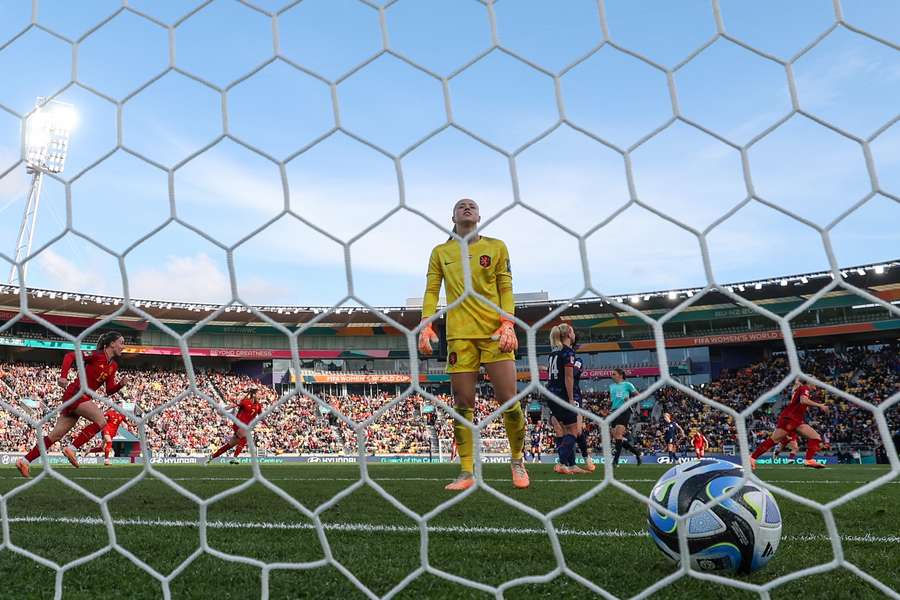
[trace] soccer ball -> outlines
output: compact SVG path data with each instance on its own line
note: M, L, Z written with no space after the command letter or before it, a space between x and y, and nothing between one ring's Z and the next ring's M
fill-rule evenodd
M781 538L782 520L778 505L770 492L748 481L734 495L711 508L696 514L687 520L687 541L690 554L691 567L699 571L751 573L765 566L776 552ZM651 492L648 523L649 535L668 558L677 563L680 559L676 520L658 511L657 505L665 507L674 513L682 515L732 490L734 486L741 485L743 471L740 465L717 459L702 459L683 463L668 470L657 482Z

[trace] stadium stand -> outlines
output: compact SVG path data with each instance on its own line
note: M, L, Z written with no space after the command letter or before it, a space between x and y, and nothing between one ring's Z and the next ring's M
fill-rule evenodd
M310 398L293 398L255 429L259 452L282 454L355 454L357 441L352 427L331 413L324 413ZM875 405L900 390L900 355L896 342L878 347L855 347L801 352L802 366L806 372ZM229 424L201 397L190 395L159 414L147 431L151 452L161 455L206 454L230 434ZM416 394L401 400L370 427L365 443L368 454L427 454L436 450L436 440L452 438L450 419L438 409L432 413L422 410L427 403ZM669 412L687 430L700 429L709 439L714 452L736 443L736 430L730 418L670 387L657 391L649 420L637 423L635 438L648 453L661 450L662 438L656 424L663 412ZM5 401L37 416L57 406L60 395L56 382L59 365L46 363L0 363L3 382L0 391ZM715 380L695 388L698 392L740 410L781 381L789 369L782 355L741 368L723 370ZM819 391L837 409L829 415L810 413L811 424L823 433L833 452L863 451L874 452L883 444L869 412ZM127 396L146 411L168 403L189 387L184 372L154 368L125 368L121 372L130 379ZM235 400L250 386L261 388L264 405L278 399L275 391L246 376L202 369L198 374L198 387L218 402ZM323 399L339 412L357 422L367 419L394 397L388 391L371 394L323 395ZM0 420L0 451L20 452L33 445L34 435L27 424L7 413ZM780 396L759 410L749 425L752 446L771 431L784 397ZM587 393L587 407L598 416L608 415L608 399L604 392ZM501 438L501 423L490 423L482 437ZM900 410L891 412L891 431L900 428ZM476 417L481 418L489 412L489 403L481 402ZM592 429L592 446L599 449L599 428ZM545 451L552 452L552 437L548 437ZM535 398L522 399L527 406ZM438 398L450 402L446 395Z

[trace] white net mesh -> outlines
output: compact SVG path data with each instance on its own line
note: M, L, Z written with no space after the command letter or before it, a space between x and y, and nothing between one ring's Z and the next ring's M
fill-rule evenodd
M271 20L272 55L223 87L179 66L177 44L180 25L212 2L201 3L169 25L123 1L122 6L76 39L70 39L40 21L38 0L33 0L31 24L0 43L0 54L33 28L42 30L72 48L72 78L51 100L76 84L115 104L118 113L116 145L109 154L121 149L168 172L172 207L178 206L172 183L175 170L224 139L230 139L278 165L285 195L282 215L289 214L344 247L348 295L334 306L353 300L371 311L379 320L406 332L410 356L416 356L416 331L408 331L355 294L350 245L380 225L392 212L411 213L446 231L434 216L409 206L405 200L403 159L436 133L452 127L506 157L513 182L513 203L492 217L486 225L520 206L578 239L585 285L572 299L594 294L620 311L641 318L654 334L661 378L609 419L667 385L736 419L746 478L802 505L820 511L826 523L834 558L830 562L788 574L761 585L694 571L687 563L636 596L645 598L686 575L747 590L767 599L771 591L794 579L844 567L892 598L900 595L846 559L832 510L896 477L900 471L896 452L890 452L891 471L848 494L823 505L758 479L749 471L746 420L770 395L780 393L801 370L789 322L827 294L840 287L900 317L900 309L845 281L832 248L831 229L877 194L900 203L900 198L882 187L870 144L900 118L897 114L864 139L804 109L798 95L793 64L841 27L896 53L899 45L862 29L844 17L840 0L834 0L831 22L810 44L786 60L761 50L728 32L717 0L712 0L709 16L716 32L674 67L666 67L618 42L608 23L603 0L597 2L602 38L583 57L554 73L505 46L499 36L493 1L481 2L491 35L490 47L445 78L392 48L385 14L395 2L379 3L361 0L361 4L378 15L382 49L336 78L330 78L283 55L278 20L299 1L270 12L246 0L240 3ZM515 585L547 582L564 574L603 597L615 597L568 567L553 520L612 486L647 504L648 499L613 476L608 419L601 422L606 466L603 480L595 488L546 515L500 492L480 477L482 444L476 443L477 487L444 502L426 514L417 514L391 495L368 474L364 442L359 443L359 480L314 510L306 507L265 477L255 459L250 481L203 500L145 460L140 476L101 498L53 470L45 455L40 476L2 496L3 547L57 571L54 597L62 597L65 572L114 550L160 581L164 598L170 598L170 583L204 552L228 561L249 564L262 570L260 597L269 598L269 577L272 569L310 569L331 564L368 597L379 597L333 556L321 517L323 513L362 486L368 486L418 526L421 535L420 565L383 597L393 597L425 573L501 597ZM400 195L395 210L344 242L292 210L285 163L231 134L228 105L230 89L260 71L275 57L329 85L335 127L290 158L305 153L337 130L385 155L395 166ZM670 377L662 326L714 289L735 303L779 324L788 354L791 377L741 412L704 397ZM817 232L829 260L834 280L786 316L778 316L715 282L706 235L750 202L763 204ZM708 285L656 321L627 304L604 295L592 280L586 248L586 239L631 205L641 207L697 238ZM794 115L801 115L857 145L864 157L870 184L869 192L824 227L756 193L748 151ZM545 574L514 579L494 587L440 570L429 563L429 521L479 489L544 524L558 566ZM641 200L631 166L631 153L677 122L702 132L740 153L745 199L702 230ZM519 196L517 161L520 154L564 124L619 154L625 162L629 200L620 210L581 235L569 224L524 203ZM676 74L718 40L726 40L783 69L790 94L790 111L746 143L741 145L685 116L680 106ZM613 47L666 76L671 107L670 119L633 144L624 148L569 120L560 77L604 48ZM385 54L393 56L441 84L447 122L397 155L342 126L337 85ZM451 81L491 52L499 52L554 81L558 119L541 134L510 153L455 120ZM124 103L154 81L173 70L220 94L223 119L220 136L170 169L123 144L122 111ZM258 482L305 515L314 524L325 558L309 563L270 563L218 551L207 542L207 511L211 505ZM109 545L67 564L57 564L12 543L7 503L46 478L52 478L98 504L109 535ZM108 503L147 477L155 477L199 507L200 547L170 574L161 574L118 542ZM167 67L149 81L141 81L119 101L79 80L79 46L121 12L146 21L168 33ZM234 306L243 306L289 338L295 372L299 372L298 337L328 315L324 314L292 332L240 298L232 257L236 248L269 226L269 222L228 247L198 227L193 231L228 253L232 303L218 308L185 334L178 334L131 302L124 255L105 248L94 238L89 241L118 259L125 290L123 307L75 339L31 311L23 289L20 314L3 326L5 330L25 316L76 344L128 309L178 340L187 369L191 388L138 420L144 458L149 458L146 423L190 394L202 397L233 422L244 428L196 383L187 344L190 336ZM430 399L458 420L460 415L418 385L419 363L411 360L411 388L360 423L337 414L363 441L366 428L413 392ZM535 324L516 322L527 334L531 384L505 406L510 406L524 394L541 390L535 346L537 331L569 307L565 304ZM873 413L885 444L892 444L885 412L900 400L896 395L875 406L826 383L810 379L825 390ZM327 406L309 390L300 385L266 410L250 428L299 393ZM3 408L39 431L57 412L36 421L4 402ZM76 232L71 219L71 181L46 173L64 185L68 199L66 232ZM0 109L24 122L29 115L0 104ZM480 431L501 414L501 406L474 429ZM683 526L678 528L683 556L688 552ZM22 165L25 150L19 161L0 174L0 179ZM76 369L84 382L84 365L79 353ZM138 240L128 250L153 236L155 230ZM111 406L110 401L84 389L102 403ZM105 156L83 169L85 173L104 160ZM46 245L28 255L30 260L45 249ZM689 515L673 515L683 524ZM19 277L23 280L22 263L18 263ZM257 455L250 436L251 453Z

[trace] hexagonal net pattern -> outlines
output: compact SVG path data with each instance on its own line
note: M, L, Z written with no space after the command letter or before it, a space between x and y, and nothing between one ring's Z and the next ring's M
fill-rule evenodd
M881 186L869 143L900 119L899 113L866 138L859 137L810 112L800 104L792 65L840 27L898 53L898 45L851 24L844 16L840 0L833 0L833 21L819 36L789 59L781 59L739 39L727 30L717 0L711 0L710 16L716 32L674 67L667 67L619 43L609 29L603 0L596 1L602 35L587 54L555 73L503 45L499 37L493 0L479 0L490 23L491 43L487 49L446 76L438 75L392 47L384 13L396 2L358 1L379 16L382 49L333 80L285 56L279 29L280 18L301 0L271 12L245 0L233 0L271 20L272 54L228 85L220 86L178 66L176 47L180 25L214 1L206 0L172 23L166 23L129 5L128 0L77 39L70 39L40 23L37 0L33 0L31 23L0 45L0 54L28 31L36 28L71 46L73 66L70 81L47 97L51 100L76 85L115 105L117 113L117 144L110 152L67 181L52 173L45 173L66 187L68 226L56 239L71 231L118 259L125 291L122 308L75 338L30 311L24 286L20 291L21 311L6 327L27 316L80 347L84 338L128 309L178 339L193 393L207 400L218 412L247 431L294 396L305 395L324 407L328 405L300 383L248 426L239 422L196 385L186 339L233 305L242 305L289 338L293 365L299 373L298 336L321 317L292 332L240 298L233 263L235 249L287 213L343 246L349 294L337 305L354 300L392 326L405 332L411 357L416 355L417 328L410 331L355 295L350 245L397 212L411 212L446 231L433 217L405 203L403 158L440 132L452 128L506 157L513 183L513 201L488 223L519 205L579 239L585 285L576 298L592 293L618 310L640 318L653 330L660 371L660 380L601 422L606 471L598 488L545 515L497 491L481 478L480 431L523 395L537 390L550 395L539 381L535 341L536 331L571 305L562 305L538 323L530 324L514 319L527 333L531 381L519 395L474 427L477 486L423 515L415 513L383 489L367 472L364 440L367 427L413 392L430 398L459 421L460 415L418 385L419 362L411 360L412 386L361 424L339 414L359 439L360 480L315 510L308 509L267 480L260 470L252 435L248 439L253 459L252 479L204 501L150 465L147 438L148 421L180 400L181 396L137 419L145 465L138 477L106 496L99 498L53 470L42 447L43 471L37 479L2 497L3 548L30 558L56 571L55 597L62 597L64 572L111 551L118 552L159 581L165 598L170 597L170 582L202 553L261 569L261 597L269 597L269 573L274 569L308 569L332 565L368 597L378 597L333 556L324 532L320 514L363 485L371 486L389 503L418 524L421 538L420 565L383 597L393 597L421 575L429 574L500 597L515 585L546 582L564 575L607 598L615 596L568 568L552 520L608 487L616 487L645 503L650 501L616 479L611 466L609 421L662 386L670 386L735 418L745 478L822 513L835 555L831 562L786 575L761 586L696 571L683 559L677 571L637 595L645 598L685 575L747 590L767 599L771 590L796 578L845 567L890 597L898 594L845 558L832 510L900 474L896 451L891 453L891 472L839 499L823 505L759 480L749 469L746 419L764 402L787 387L789 378L741 412L702 396L669 376L662 325L714 289L738 304L778 323L788 352L791 378L801 377L873 413L886 446L892 444L885 412L900 399L897 395L876 406L802 373L789 321L831 291L841 287L899 316L900 310L845 280L836 261L830 237L832 228L878 193L898 203L900 199ZM583 234L520 200L516 167L518 155L565 124L619 154L624 161L630 198L616 214L635 204L697 237L708 282L702 292L687 299L660 319L653 319L614 298L606 297L592 282L584 240L609 223L615 214ZM227 253L232 299L190 330L181 336L131 302L124 258L134 248L158 231L150 232L122 253L114 252L72 226L70 185L118 149L169 173L171 220L184 225ZM832 282L783 318L746 300L715 281L706 236L744 205L759 202L818 232L833 274ZM796 114L802 116L858 145L864 158L871 186L869 193L823 227L756 193L748 150ZM557 566L545 575L516 578L494 587L447 573L428 563L428 521L479 488L540 521L548 534ZM399 191L396 208L348 241L340 240L292 210L285 165L338 130L388 158L395 166ZM630 154L676 122L696 129L740 153L746 198L703 230L695 228L643 201L637 194ZM225 138L278 165L283 184L285 207L282 213L230 247L178 217L173 172ZM790 95L790 112L742 146L685 116L680 108L676 73L717 40L727 40L784 71ZM629 147L621 147L569 120L560 77L607 46L626 54L666 76L672 117ZM491 52L498 52L554 81L558 118L551 127L513 151L506 151L455 120L450 81ZM282 161L231 132L228 99L231 89L277 59L327 85L330 89L335 124L328 132ZM399 153L392 153L342 125L338 84L387 54L441 83L447 120L443 124ZM124 103L172 70L220 95L222 112L221 135L171 168L166 167L122 144L122 112ZM220 552L207 543L207 506L256 482L282 497L313 522L326 558L311 563L270 563ZM47 476L98 502L110 537L107 547L62 566L12 544L9 533L8 499ZM108 502L150 475L200 506L200 547L183 564L166 576L117 543ZM164 30L168 37L167 67L118 101L78 80L79 45L121 13L128 13ZM54 412L37 422L3 401L3 408L26 421L38 432ZM18 269L20 281L25 281L23 264L42 248L17 263L13 257L1 255ZM1 109L25 123L28 116L1 104ZM684 527L678 528L683 557L688 553ZM82 354L76 351L78 374L85 381ZM20 160L0 175L5 176L25 161L24 141ZM113 407L112 401L82 388L99 402ZM476 295L469 281L463 298ZM670 515L682 523L692 515ZM447 231L462 244L466 241ZM433 317L438 319L450 306Z

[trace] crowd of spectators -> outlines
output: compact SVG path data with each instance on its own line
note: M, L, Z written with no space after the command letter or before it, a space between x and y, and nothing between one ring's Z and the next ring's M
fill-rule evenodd
M326 407L303 395L288 398L255 427L256 445L262 453L358 453L356 424L373 419L364 432L365 451L370 454L403 453L423 454L448 449L438 441L452 439L452 421L439 407L429 408L430 402L415 394L399 399L386 410L379 411L396 398L387 392L364 395L321 395ZM196 373L196 383L203 396L192 393L186 373L170 370L124 367L119 371L129 381L120 401L136 403L145 413L153 412L145 430L150 450L157 455L207 454L231 436L231 424L218 410L231 411L249 387L256 387L265 408L280 400L277 392L244 375L203 370ZM874 405L900 392L900 355L895 344L876 349L850 348L839 351L810 351L801 354L803 371ZM671 386L657 390L651 419L633 423L632 439L648 453L662 450L661 414L667 411L688 432L699 429L708 438L713 451L737 443L737 430L732 417ZM38 419L58 406L61 394L57 381L59 366L37 363L0 363L0 399L18 412ZM872 413L821 389L815 392L835 409L827 415L815 409L808 410L808 422L822 434L826 443L839 449L874 450L882 443ZM782 380L789 371L785 357L775 357L737 370L722 371L714 381L694 389L697 393L741 412ZM0 410L0 451L24 452L35 443L35 432L21 416L10 410ZM747 421L751 448L769 434L788 391L761 405ZM601 417L609 413L608 397L603 392L587 395L585 407ZM505 440L501 417L484 426L482 438ZM496 406L483 398L476 406L476 420L481 422ZM890 431L900 430L900 403L888 412ZM590 434L591 447L600 448L600 429L594 426ZM552 452L552 435L545 435L544 452ZM126 427L138 436L139 432L134 423L126 420ZM532 406L533 398L522 399L526 408ZM439 400L451 404L452 398L440 395ZM45 434L52 424L43 424Z
M896 345L886 345L876 349L852 347L837 351L808 351L799 353L803 372L875 406L900 391L900 351ZM655 393L656 408L649 422L635 423L633 440L647 452L661 452L664 447L663 434L659 422L664 412L670 413L686 432L701 431L708 439L713 450L737 445L737 427L731 416L673 387L665 386ZM807 410L807 420L822 436L826 448L833 446L842 450L877 450L882 441L872 412L822 388L814 390L815 399L828 403L832 409L827 415L815 408ZM698 394L740 412L746 409L785 378L790 371L786 356L776 356L737 370L722 370L716 379L705 385L692 387ZM778 414L790 395L790 384L781 394L771 397L755 410L747 421L750 448L754 447L773 431ZM588 408L602 417L609 413L609 403L605 394L596 394L588 400ZM900 429L900 404L887 411L889 430L894 432ZM595 427L591 434L591 443L599 447L599 430Z

